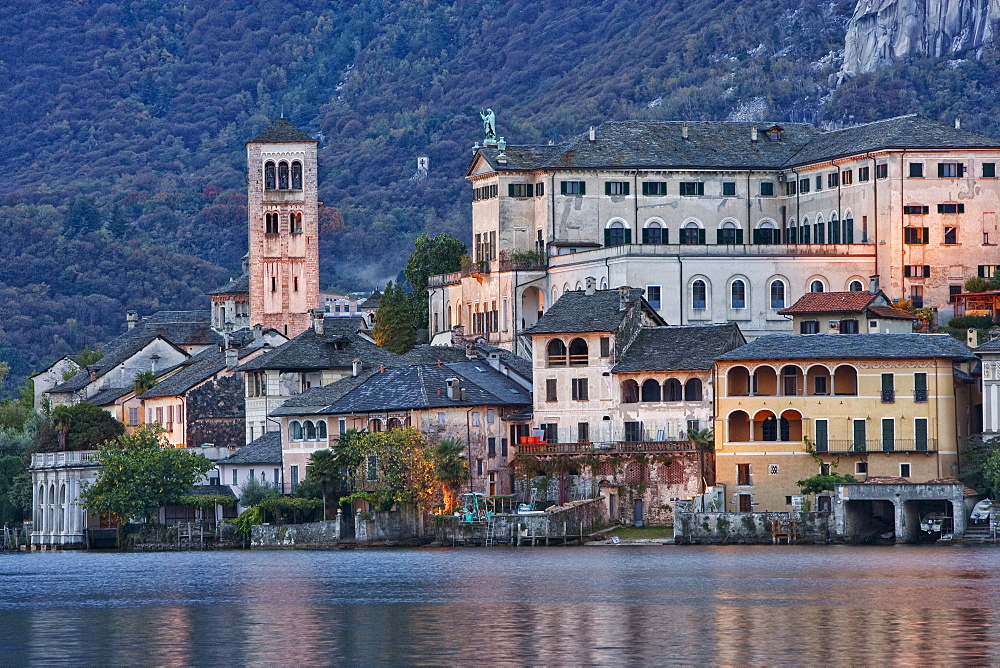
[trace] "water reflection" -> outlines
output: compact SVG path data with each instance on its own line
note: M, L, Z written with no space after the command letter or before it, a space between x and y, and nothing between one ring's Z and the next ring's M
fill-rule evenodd
M5 632L3 663L190 665L194 664L311 665L336 663L435 664L515 662L551 664L684 663L946 663L995 664L999 662L1000 550L959 548L735 547L573 548L151 554L41 554L0 556L0 623Z

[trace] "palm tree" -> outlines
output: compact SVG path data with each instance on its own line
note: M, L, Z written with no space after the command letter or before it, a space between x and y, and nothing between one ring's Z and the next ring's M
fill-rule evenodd
M156 385L157 381L156 377L153 371L144 371L137 373L133 381L133 388L137 396L140 395L151 389Z
M64 405L60 405L53 410L51 416L53 427L58 435L58 442L60 451L65 451L67 447L67 434L71 427L72 419L72 413L69 407Z
M470 472L464 452L464 445L461 439L442 439L435 448L433 454L434 468L437 481L441 484L444 497L445 511L448 512L455 507L458 490L469 480Z
M692 429L687 432L687 436L690 441L694 443L699 453L699 467L702 474L702 478L704 481L705 463L705 454L714 451L714 431L710 429Z
M318 486L321 492L323 501L323 519L327 520L327 494L341 481L340 469L331 450L320 450L313 453L307 466L307 478Z

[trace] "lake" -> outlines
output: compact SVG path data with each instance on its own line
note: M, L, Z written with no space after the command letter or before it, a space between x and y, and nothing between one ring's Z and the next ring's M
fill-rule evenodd
M987 547L880 547L812 546L634 547L574 547L152 553L60 553L0 554L0 664L270 664L563 664L682 663L771 664L1000 663L1000 550Z

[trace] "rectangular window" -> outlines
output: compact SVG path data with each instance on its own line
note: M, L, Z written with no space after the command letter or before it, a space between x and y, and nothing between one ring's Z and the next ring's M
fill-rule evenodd
M923 163L911 162L909 165L909 170L908 174L910 178L923 178Z
M508 458L508 438L501 438L501 457Z
M525 183L512 183L508 185L508 196L516 198L528 198L533 197L533 184Z
M577 432L578 430L577 438L578 442L584 443L589 442L589 423L583 422L577 424Z
M742 486L752 486L751 465L749 464L737 464L737 485Z
M299 466L295 465L290 466L290 471L291 487L293 491L297 489L299 482Z
M544 186L545 186L544 182L539 182L535 184L535 195L538 197L544 197Z
M238 470L234 468L232 471L231 480L231 484L234 485L238 485Z
M900 477L907 478L911 477L911 465L908 463L900 463L899 468L900 473Z
M928 418L915 418L914 423L914 449L920 451L924 451L928 450Z
M572 381L572 400L585 401L589 400L588 391L588 378L574 378Z
M480 412L474 410L471 414L472 426L481 426L481 419Z
M799 180L799 192L803 194L810 192L810 182L808 178Z
M924 372L914 373L914 402L925 402L928 400L927 389L927 374Z
M686 421L687 426L686 428L688 433L695 431L700 431L700 420L692 420L690 419Z
M929 228L925 227L908 227L904 227L904 243L914 245L927 244L929 240Z
M546 402L553 402L557 401L557 379L551 378L546 380Z
M276 488L279 484L280 480L280 468L273 468L273 483Z
M993 278L997 271L998 265L978 265L978 276L982 278Z
M883 373L881 376L881 399L882 403L894 403L895 399L894 380L894 373Z
M704 183L700 182L681 182L679 185L679 191L681 196L699 196L704 195Z
M769 181L761 181L760 184L760 196L767 197L774 196L774 183Z
M734 227L724 227L717 230L717 244L721 245L730 244L743 244L743 230ZM733 225L730 223L724 223L724 225Z
M964 164L960 163L938 163L938 178L962 178L964 175Z
M822 176L823 175L816 175L815 178L815 190L818 191L822 190L823 185Z
M558 423L544 423L540 425L540 427L543 433L543 437L546 443L558 443Z
M347 425L347 420L344 418L340 418L338 421L338 427L340 435L346 434L347 430L348 432ZM439 413L439 421L443 415L442 413Z
M487 423L490 424L494 424L495 422L495 411L492 409L488 409L487 412Z
M128 410L129 425L138 425L139 421L139 417L138 415L139 411L138 407L130 407Z
M561 190L561 194L566 195L585 195L586 185L584 181L561 181L560 184Z
M948 214L965 213L964 203L942 203L937 205L937 212L940 214Z
M882 450L887 452L895 450L895 418L882 418L881 422L882 430Z
M985 178L995 178L996 174L995 163L989 162L991 163L982 163L982 176Z
M794 179L786 183L786 195L795 195L797 191L797 183Z
M839 172L829 173L827 180L827 188L833 188L839 186Z
M963 285L949 285L949 303L956 303L956 295L961 294L963 289Z
M924 286L914 285L910 287L910 292L909 299L912 303L913 307L918 308L923 308L924 304Z
M908 205L903 207L903 213L907 215L924 215L929 213L929 207L924 205Z
M817 452L825 452L829 450L828 431L828 421L824 419L817 419L814 421L815 427L815 448Z
M888 177L888 166L887 162L882 164L876 164L876 179L884 179Z
M641 422L624 422L624 440L630 442L638 442L643 440L643 431Z
M853 450L857 452L863 452L867 450L866 437L866 419L853 419Z
M659 309L661 304L660 298L661 294L661 290L660 286L647 286L646 292L647 298L647 302L655 309Z
M824 395L828 394L828 379L826 376L818 375L814 377L814 395Z
M657 225L643 228L642 233L642 244L665 244L669 243L669 230Z
M736 196L736 182L722 182L722 195L726 197Z
M904 265L904 278L930 278L930 265Z
M492 457L496 456L496 437L488 437L487 441L488 449L488 456Z
M851 185L853 181L853 174L852 170L848 169L843 171L841 177L842 175L842 185Z
M858 172L859 182L865 182L869 181L870 177L870 167L859 167Z
M680 230L680 245L692 245L705 244L705 231L703 228L695 227L685 227Z
M957 245L957 227L944 227L944 245Z
M477 459L477 475L482 477L483 473L483 460L481 459Z
M667 183L662 181L649 181L647 182L643 182L642 187L642 194L646 196L663 196L667 194Z
M868 471L868 466L867 462L855 462L855 474L861 474L866 475Z
M600 337L600 358L606 358L610 356L610 337Z
M276 282L276 277L271 277L271 292L276 292L276 287L277 289Z
M800 322L800 334L819 334L819 320L804 320Z
M610 181L605 183L605 194L611 196L628 196L630 193L630 184L626 181Z

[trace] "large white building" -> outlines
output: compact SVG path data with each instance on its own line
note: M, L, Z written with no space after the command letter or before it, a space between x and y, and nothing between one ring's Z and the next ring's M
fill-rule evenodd
M431 335L458 325L497 344L530 354L527 342L517 338L565 291L582 289L591 277L601 289L627 285L646 288L645 297L671 326L734 321L749 338L771 331L791 331L791 320L779 313L809 291L865 291L870 275L879 275L886 295L935 309L944 321L954 312L951 300L968 277L992 274L998 263L1000 192L996 180L1000 141L912 115L826 132L804 124L773 125L744 123L612 122L560 145L507 147L502 139L477 149L467 173L473 192L473 260L457 273L431 277L429 292Z

